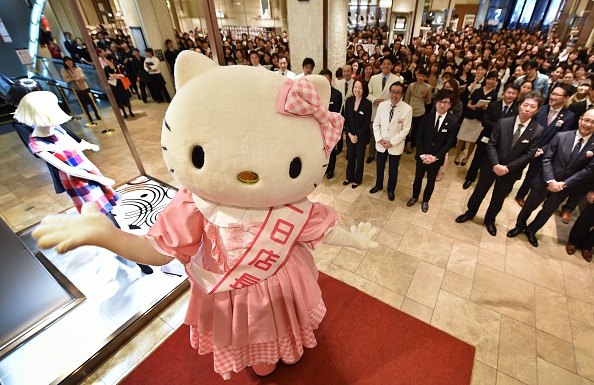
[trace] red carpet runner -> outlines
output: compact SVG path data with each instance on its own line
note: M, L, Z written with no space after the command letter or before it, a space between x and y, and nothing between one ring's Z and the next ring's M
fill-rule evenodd
M465 385L470 384L475 348L437 329L383 303L352 287L322 273L319 281L328 312L316 334L318 345L315 349L306 349L300 362L291 366L280 363L274 373L264 378L257 377L250 367L233 376L230 381L225 381L213 371L212 355L200 356L189 346L189 328L183 325L120 383L124 385L211 385L254 384L297 385L381 385Z

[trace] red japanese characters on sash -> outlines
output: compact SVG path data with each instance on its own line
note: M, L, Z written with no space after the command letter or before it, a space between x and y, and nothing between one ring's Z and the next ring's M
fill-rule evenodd
M201 250L186 266L186 271L191 280L206 292L211 293L223 292L243 288L257 283L268 278L276 273L286 262L296 241L310 219L313 209L312 202L305 200L301 202L277 207L270 209L264 222L251 243L235 265L225 274L215 273L202 268L202 254Z

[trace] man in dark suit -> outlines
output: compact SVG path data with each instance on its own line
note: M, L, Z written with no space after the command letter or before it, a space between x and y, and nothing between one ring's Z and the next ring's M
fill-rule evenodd
M426 114L423 118L417 134L416 169L412 197L407 203L408 208L412 206L418 201L424 176L427 175L427 181L423 196L422 204L421 208L423 212L428 212L428 203L433 192L437 176L439 169L444 163L445 156L451 147L455 144L457 131L457 120L453 115L448 113L453 97L453 92L448 90L442 89L436 93L435 104L436 114Z
M167 39L165 42L166 48L164 55L167 62L168 62L171 74L174 75L174 68L176 59L179 54L179 50L175 49L173 43L171 39Z
M331 91L330 100L328 109L332 112L340 113L342 106L342 93L330 85ZM328 165L326 171L326 175L327 179L332 179L334 175L334 171L336 162L337 151L336 146L332 151L330 155ZM327 69L323 69L318 73L323 76L332 84L332 72Z
M594 245L594 186L592 186L586 196L588 203L587 207L583 210L571 229L568 242L566 245L566 251L569 255L573 255L578 249L582 250L582 257L588 262L592 262L592 249Z
M557 208L571 193L575 189L585 182L590 180L594 175L594 124L594 110L590 109L579 120L579 130L563 132L556 135L549 144L543 158L543 166L541 176L534 182L529 196L516 221L516 227L508 232L507 237L514 237L524 231L531 245L538 248L538 242L534 234L542 228ZM545 202L535 219L527 226L527 221L531 214L544 200Z
M64 42L64 46L70 57L76 62L80 63L80 59L76 57L77 55L77 46L75 42L72 38L72 36L70 32L64 32L64 36L65 38Z
M533 181L540 172L542 168L542 159L541 155L545 152L548 145L554 136L559 132L568 131L572 129L574 125L574 113L564 107L565 103L571 95L567 85L561 84L554 88L549 96L550 104L540 108L533 118L541 125L545 127L540 147L537 151L536 156L531 162L522 184L517 193L515 198L519 205L523 206L526 200L524 200L530 189Z
M468 189L476 179L481 165L485 157L487 144L494 126L502 118L516 116L518 113L517 97L521 88L514 83L510 83L505 86L502 100L491 102L486 109L482 121L483 129L476 143L477 144L475 154L465 178L463 189Z
M490 235L495 236L496 232L495 220L503 205L505 198L511 191L516 180L521 178L523 170L534 156L540 144L544 129L532 118L544 102L541 94L535 91L527 93L520 102L518 116L501 119L494 127L487 146L487 156L481 167L481 174L476 187L467 205L468 210L456 219L456 223L462 223L474 218L484 198L492 185L495 184L490 203L485 216L484 223Z
M102 32L98 32L97 34L98 42L96 43L96 47L105 50L110 49L111 41L105 37L105 36Z
M580 102L575 102L570 105L568 109L573 112L575 116L573 130L578 130L578 120L586 111L594 106L594 88L593 86L589 92L588 98Z

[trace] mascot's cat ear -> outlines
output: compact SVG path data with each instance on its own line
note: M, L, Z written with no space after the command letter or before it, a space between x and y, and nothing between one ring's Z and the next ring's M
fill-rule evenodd
M330 84L327 79L323 76L319 75L310 75L306 77L314 86L317 90L323 105L328 108L329 104L331 91L330 90Z
M186 83L195 77L203 73L220 67L219 65L204 55L194 51L184 50L177 57L175 64L175 84L177 90L181 89Z

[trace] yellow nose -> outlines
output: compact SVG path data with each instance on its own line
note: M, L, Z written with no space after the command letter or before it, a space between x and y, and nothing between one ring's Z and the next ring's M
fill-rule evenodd
M237 176L238 180L243 183L248 184L254 184L258 182L259 180L259 176L255 172L249 171L241 171Z

